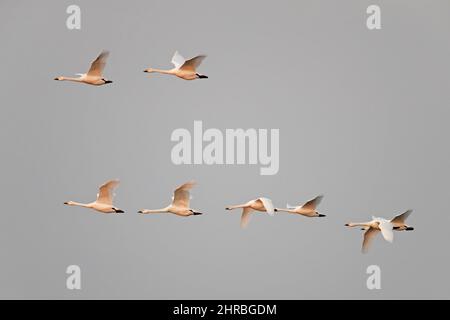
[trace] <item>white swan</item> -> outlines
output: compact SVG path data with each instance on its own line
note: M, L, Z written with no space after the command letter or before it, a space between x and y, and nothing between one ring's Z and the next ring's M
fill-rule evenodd
M104 50L91 64L90 68L86 74L76 74L80 76L78 78L68 77L64 77L62 76L54 78L54 80L65 81L69 81L78 82L98 86L106 84L112 83L112 81L104 79L102 75L106 62L107 56L108 58L109 52Z
M204 55L200 55L188 60L184 59L178 52L175 52L171 62L175 67L169 70L165 70L150 68L144 70L144 72L149 73L158 73L174 75L185 80L204 79L208 78L208 76L199 74L196 70L206 56Z
M327 216L316 211L317 206L318 206L323 198L323 197L324 196L320 195L302 205L292 207L292 206L287 205L287 209L285 209L275 208L275 212L286 212L296 214L298 214L309 217L323 217Z
M72 201L64 202L65 205L74 206L79 206L88 208L104 213L124 213L124 211L115 207L113 204L113 191L117 186L120 182L117 180L111 180L99 187L99 192L97 195L97 200L91 203L84 204Z
M390 222L393 224L393 229L396 231L410 231L414 230L414 228L405 224L405 221L409 216L412 212L412 210L408 210L403 213L394 217Z
M172 203L168 206L164 208L155 210L144 209L137 212L143 214L158 213L172 213L179 216L185 216L183 217L194 215L201 215L202 213L190 208L190 195L189 190L195 185L195 181L190 181L176 188L174 192Z
M357 226L361 227L365 230L363 242L362 247L362 252L367 252L372 239L381 231L382 234L385 240L392 243L393 241L393 233L394 225L390 221L383 218L373 217L372 216L372 220L368 222L354 223L348 223L344 226L353 227L357 227Z
M231 210L239 208L243 208L241 219L241 227L246 228L249 222L250 218L250 213L255 210L255 211L266 212L271 216L273 216L275 210L273 204L271 200L267 198L262 197L257 199L250 201L244 204L226 207L226 210Z

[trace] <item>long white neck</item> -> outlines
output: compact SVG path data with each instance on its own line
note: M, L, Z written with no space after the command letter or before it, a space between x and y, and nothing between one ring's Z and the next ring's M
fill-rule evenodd
M276 211L279 212L295 213L297 212L293 209L281 209L277 208Z
M164 74L173 74L175 73L174 69L167 70L157 69L152 69L152 72Z
M347 226L352 227L359 227L357 226L364 227L370 227L370 224L366 222L362 222L364 223L348 223Z
M244 208L248 207L248 204L242 204L240 205L236 205L227 207L228 210L231 210L240 208Z
M167 208L163 208L163 209L150 210L150 209L141 210L141 213L145 214L158 213L164 213L168 212Z
M90 208L92 207L92 203L84 204L85 203L80 203L72 201L65 203L68 205L74 206L78 206L83 207Z
M81 77L77 78L69 77L60 77L59 80L62 81L69 81L78 82L82 82L82 81Z

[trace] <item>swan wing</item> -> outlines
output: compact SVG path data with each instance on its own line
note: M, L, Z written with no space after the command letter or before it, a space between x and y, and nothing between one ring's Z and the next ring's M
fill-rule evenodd
M370 227L365 231L364 235L362 247L362 251L363 253L367 253L372 240L379 232L379 230Z
M253 210L249 207L245 207L242 212L240 225L242 229L247 227L250 220L250 212Z
M195 72L196 70L196 69L206 57L206 55L201 55L197 56L184 62L182 66L178 69L189 71L191 71Z
M267 198L259 198L258 200L262 202L263 205L266 210L267 213L271 216L275 215L274 214L274 206L271 200Z
M176 206L187 208L189 208L190 198L190 194L189 190L192 189L195 184L195 182L194 181L190 181L183 184L176 188L174 192L172 204Z
M404 223L406 219L407 219L412 212L412 210L408 210L403 213L394 217L391 221L391 223Z
M109 51L102 51L98 57L92 62L89 71L87 72L87 76L92 77L102 77L102 75L104 68L106 64L106 61L109 55Z
M97 194L97 198L96 202L99 203L110 205L112 205L114 196L113 191L118 185L119 184L119 180L110 180L105 183L99 187L99 193Z
M295 209L299 206L293 206L289 204L287 204L286 207L288 209Z
M183 57L176 51L173 56L171 61L173 65L174 65L176 69L179 69L185 62L186 61L184 57Z
M315 199L310 200L303 205L302 208L305 209L312 210L316 210L316 208L320 203L323 198L323 195L320 195L314 198Z
M393 225L390 221L384 220L379 223L379 227L383 236L385 240L392 243L394 235L393 234Z

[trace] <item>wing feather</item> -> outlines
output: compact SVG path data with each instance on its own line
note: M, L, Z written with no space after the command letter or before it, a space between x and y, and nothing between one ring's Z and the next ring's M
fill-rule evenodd
M106 64L106 61L109 55L109 51L102 51L98 57L92 62L89 71L87 72L87 76L92 77L102 77L102 75L104 68Z
M182 207L189 208L190 200L190 194L189 190L192 189L195 184L195 182L194 181L190 181L188 182L183 184L176 188L174 192L173 201L172 203L173 205Z
M119 182L119 180L110 180L105 183L99 187L99 193L97 194L97 198L96 202L109 205L112 205L114 194L113 195L113 190L118 186Z

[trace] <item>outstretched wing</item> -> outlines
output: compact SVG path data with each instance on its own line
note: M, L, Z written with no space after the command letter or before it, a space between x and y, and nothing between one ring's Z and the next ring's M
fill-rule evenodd
M113 190L118 186L119 182L119 180L110 180L105 183L99 187L99 193L97 194L97 198L96 202L99 203L110 205L112 205L114 194L113 195Z
M412 210L407 210L407 211L401 214L394 217L391 221L391 223L404 223L405 221L409 216L412 212Z
M288 203L286 206L287 209L295 209L299 206L293 206Z
M387 221L382 221L379 223L379 227L383 236L385 240L389 242L393 242L393 236L394 238L393 231L393 224L389 221L385 220Z
M267 213L271 216L275 215L274 214L274 206L271 200L267 198L259 198L258 200L262 202L263 205L266 210Z
M241 228L246 228L250 220L250 212L253 210L249 207L244 207L242 213L241 218L241 222L240 224Z
M196 71L196 69L206 57L206 55L200 55L184 62L184 64L178 69L189 71Z
M89 71L87 72L87 76L94 77L102 77L102 75L104 68L106 64L107 57L109 56L109 52L107 51L102 51L98 57L92 62Z
M186 61L184 57L183 57L176 51L173 56L171 61L174 65L176 69L179 69L185 62Z
M379 232L379 230L375 229L370 227L365 231L364 236L362 247L362 251L363 253L367 253L372 240Z
M316 210L316 208L320 203L323 197L323 195L320 195L305 203L302 207L303 209L312 210Z
M189 208L190 199L190 195L189 190L195 185L195 181L190 181L176 188L175 192L174 190L174 195L172 203L173 205L182 207Z

